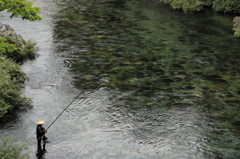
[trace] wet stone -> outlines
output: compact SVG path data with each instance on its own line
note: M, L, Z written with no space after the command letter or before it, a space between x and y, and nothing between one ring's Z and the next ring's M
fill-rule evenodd
M23 40L23 39L21 35L16 33L13 28L9 27L11 26L7 24L0 24L0 38L3 37L9 37L19 40ZM24 45L25 44L21 43L22 47L24 47Z

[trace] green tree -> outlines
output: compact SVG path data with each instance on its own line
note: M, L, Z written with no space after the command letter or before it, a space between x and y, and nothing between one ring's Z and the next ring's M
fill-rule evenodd
M32 7L32 6L34 2L28 2L25 0L0 0L0 11L7 10L7 12L8 12L12 13L10 17L12 18L15 17L22 17L22 19L27 19L33 21L37 20L41 20L42 18L37 14L40 12L40 8L38 7Z
M199 11L205 7L205 6L210 7L215 11L225 12L225 13L229 12L234 13L240 13L240 1L238 0L160 0L160 2L166 3L171 5L172 8L176 9L180 9L184 11L184 12L188 12Z

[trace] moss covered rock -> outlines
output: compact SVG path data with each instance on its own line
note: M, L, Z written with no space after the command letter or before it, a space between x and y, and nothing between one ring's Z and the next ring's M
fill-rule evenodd
M236 37L240 37L240 17L238 16L236 16L233 20L233 24L234 36Z
M38 48L34 45L36 45L34 42L30 41L25 41L22 37L21 35L16 33L13 28L9 27L11 26L7 24L0 24L0 53L4 54L5 55L9 58L10 58L19 63L20 61L21 63L24 59L31 58L35 58L35 52L36 52Z

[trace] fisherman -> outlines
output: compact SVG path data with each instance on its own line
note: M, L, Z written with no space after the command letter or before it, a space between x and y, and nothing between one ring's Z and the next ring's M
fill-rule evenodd
M45 137L45 133L48 131L43 127L42 126L45 122L41 120L37 122L36 132L37 136L38 144L38 149L41 149L41 140L45 141L44 142L44 145L47 139L47 137Z

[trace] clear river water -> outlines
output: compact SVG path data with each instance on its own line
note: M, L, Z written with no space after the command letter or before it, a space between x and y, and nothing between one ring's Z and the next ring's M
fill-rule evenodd
M43 20L32 22L18 18L10 19L8 12L1 12L0 17L2 23L9 24L25 39L35 41L39 48L37 59L27 61L20 67L30 76L23 91L25 95L32 98L34 107L29 110L21 110L13 121L1 125L0 136L6 134L29 144L30 158L57 159L198 159L212 158L221 159L240 158L240 99L240 64L239 39L233 37L232 24L233 15L215 13L207 9L197 13L186 14L180 11L171 9L168 5L152 0L56 0L35 0L35 6L41 7ZM49 129L47 136L50 142L46 144L46 151L42 152L37 151L37 143L35 135L36 123L39 119L45 121L44 127L48 127L52 122L81 91L80 95Z

